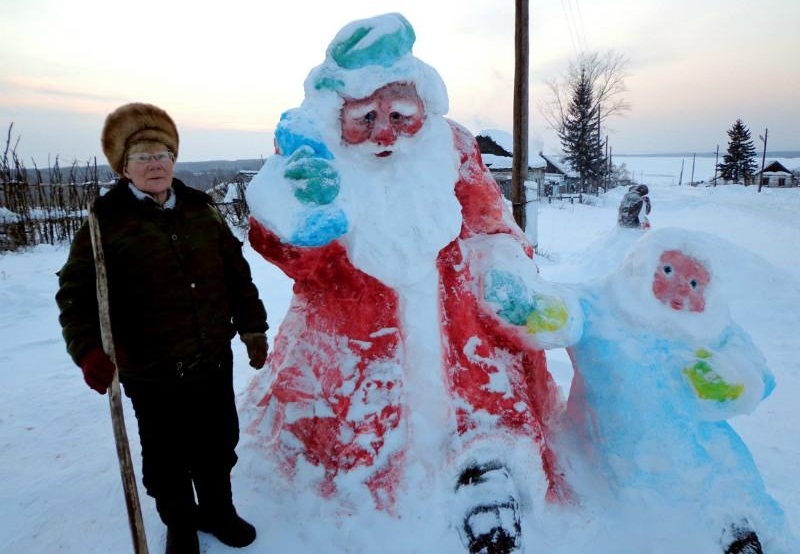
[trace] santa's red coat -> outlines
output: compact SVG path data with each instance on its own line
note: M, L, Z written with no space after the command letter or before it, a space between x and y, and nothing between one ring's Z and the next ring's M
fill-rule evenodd
M399 313L398 293L352 265L344 246L338 240L321 247L297 247L283 241L252 217L248 236L253 248L294 280L294 298L275 341L270 365L277 378L258 405L270 413L271 433L278 437L273 444L285 468L290 474L300 458L324 469L327 483L321 490L334 491L337 474L370 467L370 477L365 480L379 508L391 509L394 486L401 477L404 458L402 442L390 436L403 428L403 420L414 407L404 404L402 371L404 330ZM559 391L547 370L543 352L530 349L476 298L475 275L471 275L465 255L476 255L473 248L462 248L462 242L478 235L511 234L529 257L534 251L508 214L498 187L483 164L474 138L463 128L451 122L455 146L462 161L454 191L463 209L461 235L440 251L438 258L440 323L443 358L440 365L449 394L448 402L456 416L452 434L462 444L480 441L482 437L504 435L534 442L538 446L551 500L567 496L550 444L550 421L560 405ZM489 385L501 359L510 388L503 391L494 390ZM253 426L266 424L260 419Z

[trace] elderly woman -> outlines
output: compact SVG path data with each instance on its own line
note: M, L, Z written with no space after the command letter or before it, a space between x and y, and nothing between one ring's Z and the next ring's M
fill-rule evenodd
M230 473L237 460L235 449L240 435L233 390L231 340L237 332L246 345L252 367L263 367L267 355L266 314L239 243L206 194L188 187L172 176L179 143L177 128L167 112L150 104L126 104L107 116L102 135L102 146L112 168L121 176L115 187L95 202L107 266L110 310L120 380L134 407L141 441L143 483L167 529L167 554L199 553L197 529L211 533L228 546L243 547L255 541L255 528L238 516L232 502ZM104 395L116 368L102 348L95 287L95 269L88 225L84 224L74 239L67 262L59 273L60 287L56 297L67 350L82 371L87 385Z

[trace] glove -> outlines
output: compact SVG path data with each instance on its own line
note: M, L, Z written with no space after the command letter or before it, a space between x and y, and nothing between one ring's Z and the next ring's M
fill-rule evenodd
M294 152L285 165L284 177L293 183L295 197L304 204L324 205L329 204L336 198L340 189L340 177L338 172L328 160L314 156L314 151L310 146L304 145Z
M116 369L115 365L105 352L99 347L94 347L82 358L79 364L83 372L85 382L91 388L101 394L105 394L113 379Z
M250 366L256 369L261 369L265 364L268 352L268 345L266 335L263 333L246 333L241 336L242 341L244 342L246 347Z
M324 246L347 232L349 227L346 215L340 208L332 204L340 190L340 174L327 158L316 156L312 146L303 143L288 159L284 171L284 177L292 183L294 196L307 208L298 216L299 224L289 240L291 244L299 246Z

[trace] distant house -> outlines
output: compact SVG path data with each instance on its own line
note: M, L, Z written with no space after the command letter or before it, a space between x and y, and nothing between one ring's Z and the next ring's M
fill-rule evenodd
M560 196L564 194L571 194L576 192L576 185L580 177L566 165L561 162L556 156L547 155L540 153L539 155L546 163L544 171L545 196Z
M490 135L484 135L480 134L475 137L481 153L503 157L511 157L513 156L512 152L513 146L509 145L505 145L510 149L505 148L498 143L498 137Z
M763 172L756 173L756 182L760 182L761 186L772 187L791 187L796 186L795 178L792 173L782 164L776 160L766 162Z
M513 159L511 137L506 133L495 131L478 134L476 138L481 154L484 163L501 189L507 199L511 200L511 187ZM528 171L527 182L535 183L540 195L543 195L544 171L546 163L540 156L528 154Z

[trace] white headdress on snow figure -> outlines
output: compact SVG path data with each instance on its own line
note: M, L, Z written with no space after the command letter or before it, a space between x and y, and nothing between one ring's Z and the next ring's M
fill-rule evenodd
M705 339L717 336L730 320L727 304L721 293L712 253L718 248L711 236L703 233L675 228L665 228L648 232L637 241L617 271L608 277L615 301L622 314L630 318L630 323L638 327L644 324L662 329L666 333ZM687 305L680 308L673 307L658 298L653 285L659 273L668 278L673 275L678 278L678 268L670 267L670 257L664 254L678 251L689 263L696 262L698 271L707 272L707 280L698 283L697 296L701 296L704 302L702 309L690 309Z

